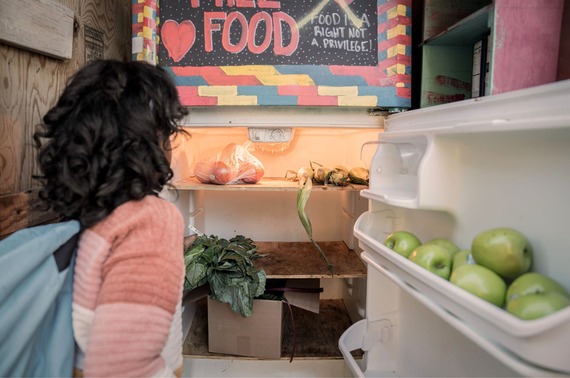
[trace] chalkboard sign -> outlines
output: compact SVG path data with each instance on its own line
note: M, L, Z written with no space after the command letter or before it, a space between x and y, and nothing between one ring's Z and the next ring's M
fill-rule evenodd
M298 65L331 65L374 66L378 65L377 42L377 1L354 1L348 6L343 0L263 1L200 1L160 0L160 17L163 22L160 33L161 41L158 53L160 63L171 66L189 66Z
M133 6L133 46L141 46L134 59L141 59L141 53L151 58L171 71L185 105L274 105L410 107L410 90L411 0L160 0L158 9L155 1L141 0ZM148 40L140 44L141 38Z

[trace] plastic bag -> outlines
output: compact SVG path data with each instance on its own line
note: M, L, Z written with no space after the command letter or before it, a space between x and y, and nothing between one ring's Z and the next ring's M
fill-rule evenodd
M264 168L261 162L249 152L246 146L234 143L230 143L214 157L209 159L198 161L194 168L194 174L197 179L202 182L222 185L241 184L254 184L260 181L264 174Z

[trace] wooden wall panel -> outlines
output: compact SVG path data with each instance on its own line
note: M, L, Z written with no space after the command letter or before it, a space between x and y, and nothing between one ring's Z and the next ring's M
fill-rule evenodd
M68 7L53 0L38 1L34 0L21 0L17 2L12 0L0 0L0 41L20 48L61 59L71 59L73 34L74 12Z
M131 20L130 16L131 8L131 2L123 0L119 1L105 0L107 1L93 1L83 1L81 5L81 15L80 22L82 26L88 26L102 32L104 36L105 46L104 57L122 60L130 59L131 55ZM82 27L82 38L85 38L84 31Z
M75 22L72 56L69 60L59 60L0 43L0 197L7 196L12 197L32 191L39 185L31 177L36 171L36 157L32 136L36 126L49 108L54 105L70 76L85 63L84 28L88 26L101 32L104 37L104 58L112 58L122 60L129 60L131 55L130 41L131 37L131 0L60 0L59 2L73 11ZM6 205L7 201L0 201L0 236L4 234L2 228L6 229L9 219L14 219L10 213L13 208ZM31 221L17 223L29 226L44 219L40 214L34 214L35 209L29 209L26 215Z
M53 105L71 71L70 60L62 61L14 48L0 45L0 71L2 75L3 90L0 99L0 105L2 109L0 124L1 145L0 152L3 162L0 183L0 193L7 193L25 190L32 187L31 175L34 168L35 153L33 148L32 137L35 127L41 120L41 116Z

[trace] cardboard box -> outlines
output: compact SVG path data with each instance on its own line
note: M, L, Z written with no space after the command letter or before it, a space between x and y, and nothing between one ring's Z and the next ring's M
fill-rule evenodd
M254 300L253 313L250 317L245 318L231 310L229 305L212 299L208 296L207 304L208 312L208 348L210 352L255 357L266 359L279 359L281 355L281 346L282 342L284 313L286 304L280 301L266 300ZM318 313L320 294L303 292L287 291L284 296L291 305L310 311ZM318 279L296 279L287 280L285 286L289 288L303 288L315 289L319 288L320 283Z

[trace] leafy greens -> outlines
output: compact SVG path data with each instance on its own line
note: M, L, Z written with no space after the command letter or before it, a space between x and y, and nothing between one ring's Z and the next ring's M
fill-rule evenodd
M210 287L211 293L211 298L229 304L232 310L244 317L249 317L253 312L253 299L265 293L266 275L264 269L255 269L253 261L262 256L257 253L257 248L251 239L239 235L228 240L213 235L209 236L201 235L191 245L184 247L184 256L186 271L184 286L184 291L190 291L207 283Z

